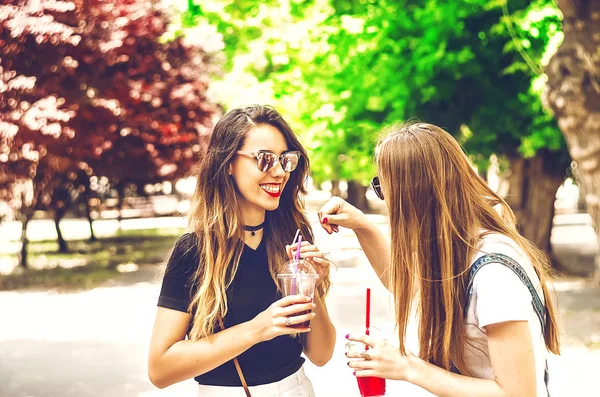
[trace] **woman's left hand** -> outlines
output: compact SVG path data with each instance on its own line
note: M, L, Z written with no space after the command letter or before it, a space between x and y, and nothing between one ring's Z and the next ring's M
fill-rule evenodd
M415 358L411 353L404 355L400 353L399 348L388 343L387 339L377 338L368 335L364 335L359 332L353 332L347 338L348 340L361 342L371 347L366 352L352 352L346 353L346 356L351 359L347 364L354 369L356 377L378 377L393 380L407 380L409 371L411 367L411 363Z
M319 248L309 242L303 241L301 244L300 254L300 258L306 260L311 263L314 267L316 271L319 276L319 280L322 280L324 276L329 275L329 270L330 262L319 249ZM288 256L290 260L296 258L297 250L297 244L292 245L286 245L286 249Z

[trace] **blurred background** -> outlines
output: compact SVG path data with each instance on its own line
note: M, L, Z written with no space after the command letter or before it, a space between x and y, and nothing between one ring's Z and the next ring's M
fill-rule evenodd
M331 272L335 286L327 302L339 333L335 358L323 368L307 367L319 396L358 396L358 389L343 357L343 334L362 323L365 287L373 287L375 319L384 333L394 336L393 303L366 261L352 233L329 236L320 229L314 212L333 194L345 197L389 233L385 208L367 185L375 170L372 155L377 136L385 126L412 118L437 124L453 134L469 154L474 168L508 201L518 217L520 232L549 254L555 274L552 279L562 318L564 355L552 358L554 386L570 396L597 396L600 359L600 261L597 232L600 226L600 3L593 1L509 0L233 0L1 0L0 5L0 396L156 396L195 395L193 381L157 391L146 378L146 353L160 285L157 272L177 237L185 231L185 214L196 183L192 174L207 145L213 125L229 108L256 103L273 105L284 115L309 151L312 173L308 181L307 211L316 231L315 242L337 265ZM423 391L399 382L388 382L389 395L428 395Z

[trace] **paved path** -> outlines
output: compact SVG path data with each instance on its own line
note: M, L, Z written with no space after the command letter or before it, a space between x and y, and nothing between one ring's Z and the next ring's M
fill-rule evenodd
M5 397L143 397L196 396L194 383L189 381L161 390L155 389L146 378L146 355L159 287L154 280L156 266L145 265L138 272L126 274L100 288L78 293L36 292L0 292L0 396ZM339 336L333 360L321 369L307 364L307 372L313 381L318 396L358 396L355 380L345 364L343 335L364 323L364 291L367 286L373 288L373 324L378 325L384 334L393 337L393 306L390 294L383 288L359 250L356 240L351 233L329 236L319 231L315 239L323 251L329 251L339 268L333 272L334 288L327 302ZM591 286L581 279L561 279L556 282L565 330L565 346L563 357L552 359L553 379L564 396L597 396L600 389L598 370L600 366L600 289ZM557 246L580 245L580 251L562 251L562 260L573 261L590 255L581 254L594 249L588 225L580 223L556 228L554 239ZM429 394L411 385L399 382L388 382L388 396L425 396ZM371 216L385 230L385 217ZM410 335L414 345L415 328L411 326ZM563 227L575 227L566 232Z

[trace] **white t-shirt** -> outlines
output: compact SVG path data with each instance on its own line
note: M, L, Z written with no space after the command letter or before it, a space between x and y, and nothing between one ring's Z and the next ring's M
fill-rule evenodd
M496 263L491 263L482 267L476 274L473 281L473 294L470 301L466 318L466 336L473 346L465 345L465 361L474 377L484 379L494 379L490 359L485 326L508 321L528 321L533 343L533 349L535 356L537 383L537 397L546 397L547 393L544 378L547 351L540 322L533 307L531 294L519 277L509 268L504 265ZM494 233L484 237L479 247L479 251L475 256L474 261L486 254L498 253L506 255L518 262L527 274L538 293L540 299L544 302L540 281L530 260L512 239L506 236Z

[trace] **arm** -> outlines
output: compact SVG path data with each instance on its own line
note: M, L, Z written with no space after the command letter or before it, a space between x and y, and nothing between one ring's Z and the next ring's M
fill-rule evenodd
M197 341L184 340L191 318L190 314L170 309L159 307L153 330L150 348L148 367L150 379L155 386L163 388L175 383L203 374L211 370L242 353L258 342L257 335L248 322L240 324Z
M320 366L325 365L332 357L335 345L336 337L336 331L331 321L324 301L317 295L315 299L316 308L314 310L316 317L312 319L310 326L312 331L307 334L306 340L304 348L304 352L313 364Z
M390 242L383 234L376 225L370 222L366 221L363 227L357 228L354 230L360 244L375 272L384 286L389 289L389 276L388 271L390 260Z
M404 380L419 386L440 397L457 397L462 396L485 397L515 397L536 395L536 384L535 361L528 321L511 321L487 326L488 346L495 379L491 380L474 378L456 374L436 366L412 355L403 356L397 348L382 341L375 340L367 336L353 335L350 339L359 340L374 347L370 351L371 361L362 360L352 361L349 365L356 369L356 376L376 376L389 379Z
M296 295L287 297L275 302L267 309L249 321L224 330L196 341L184 340L190 322L192 318L190 314L161 307L158 309L151 340L148 364L148 371L150 379L155 386L163 388L178 382L203 374L217 367L239 355L257 343L269 340L281 335L287 335L298 332L309 332L306 328L295 329L285 326L285 318L289 316L292 324L298 324L309 319L311 314L291 316L296 313L312 310L314 304L302 296Z
M330 234L337 231L339 226L341 226L352 229L355 233L361 246L373 268L384 286L389 289L389 276L387 271L390 260L390 243L381 232L377 226L368 220L365 214L339 197L333 197L324 205L318 213L321 222L321 226Z

